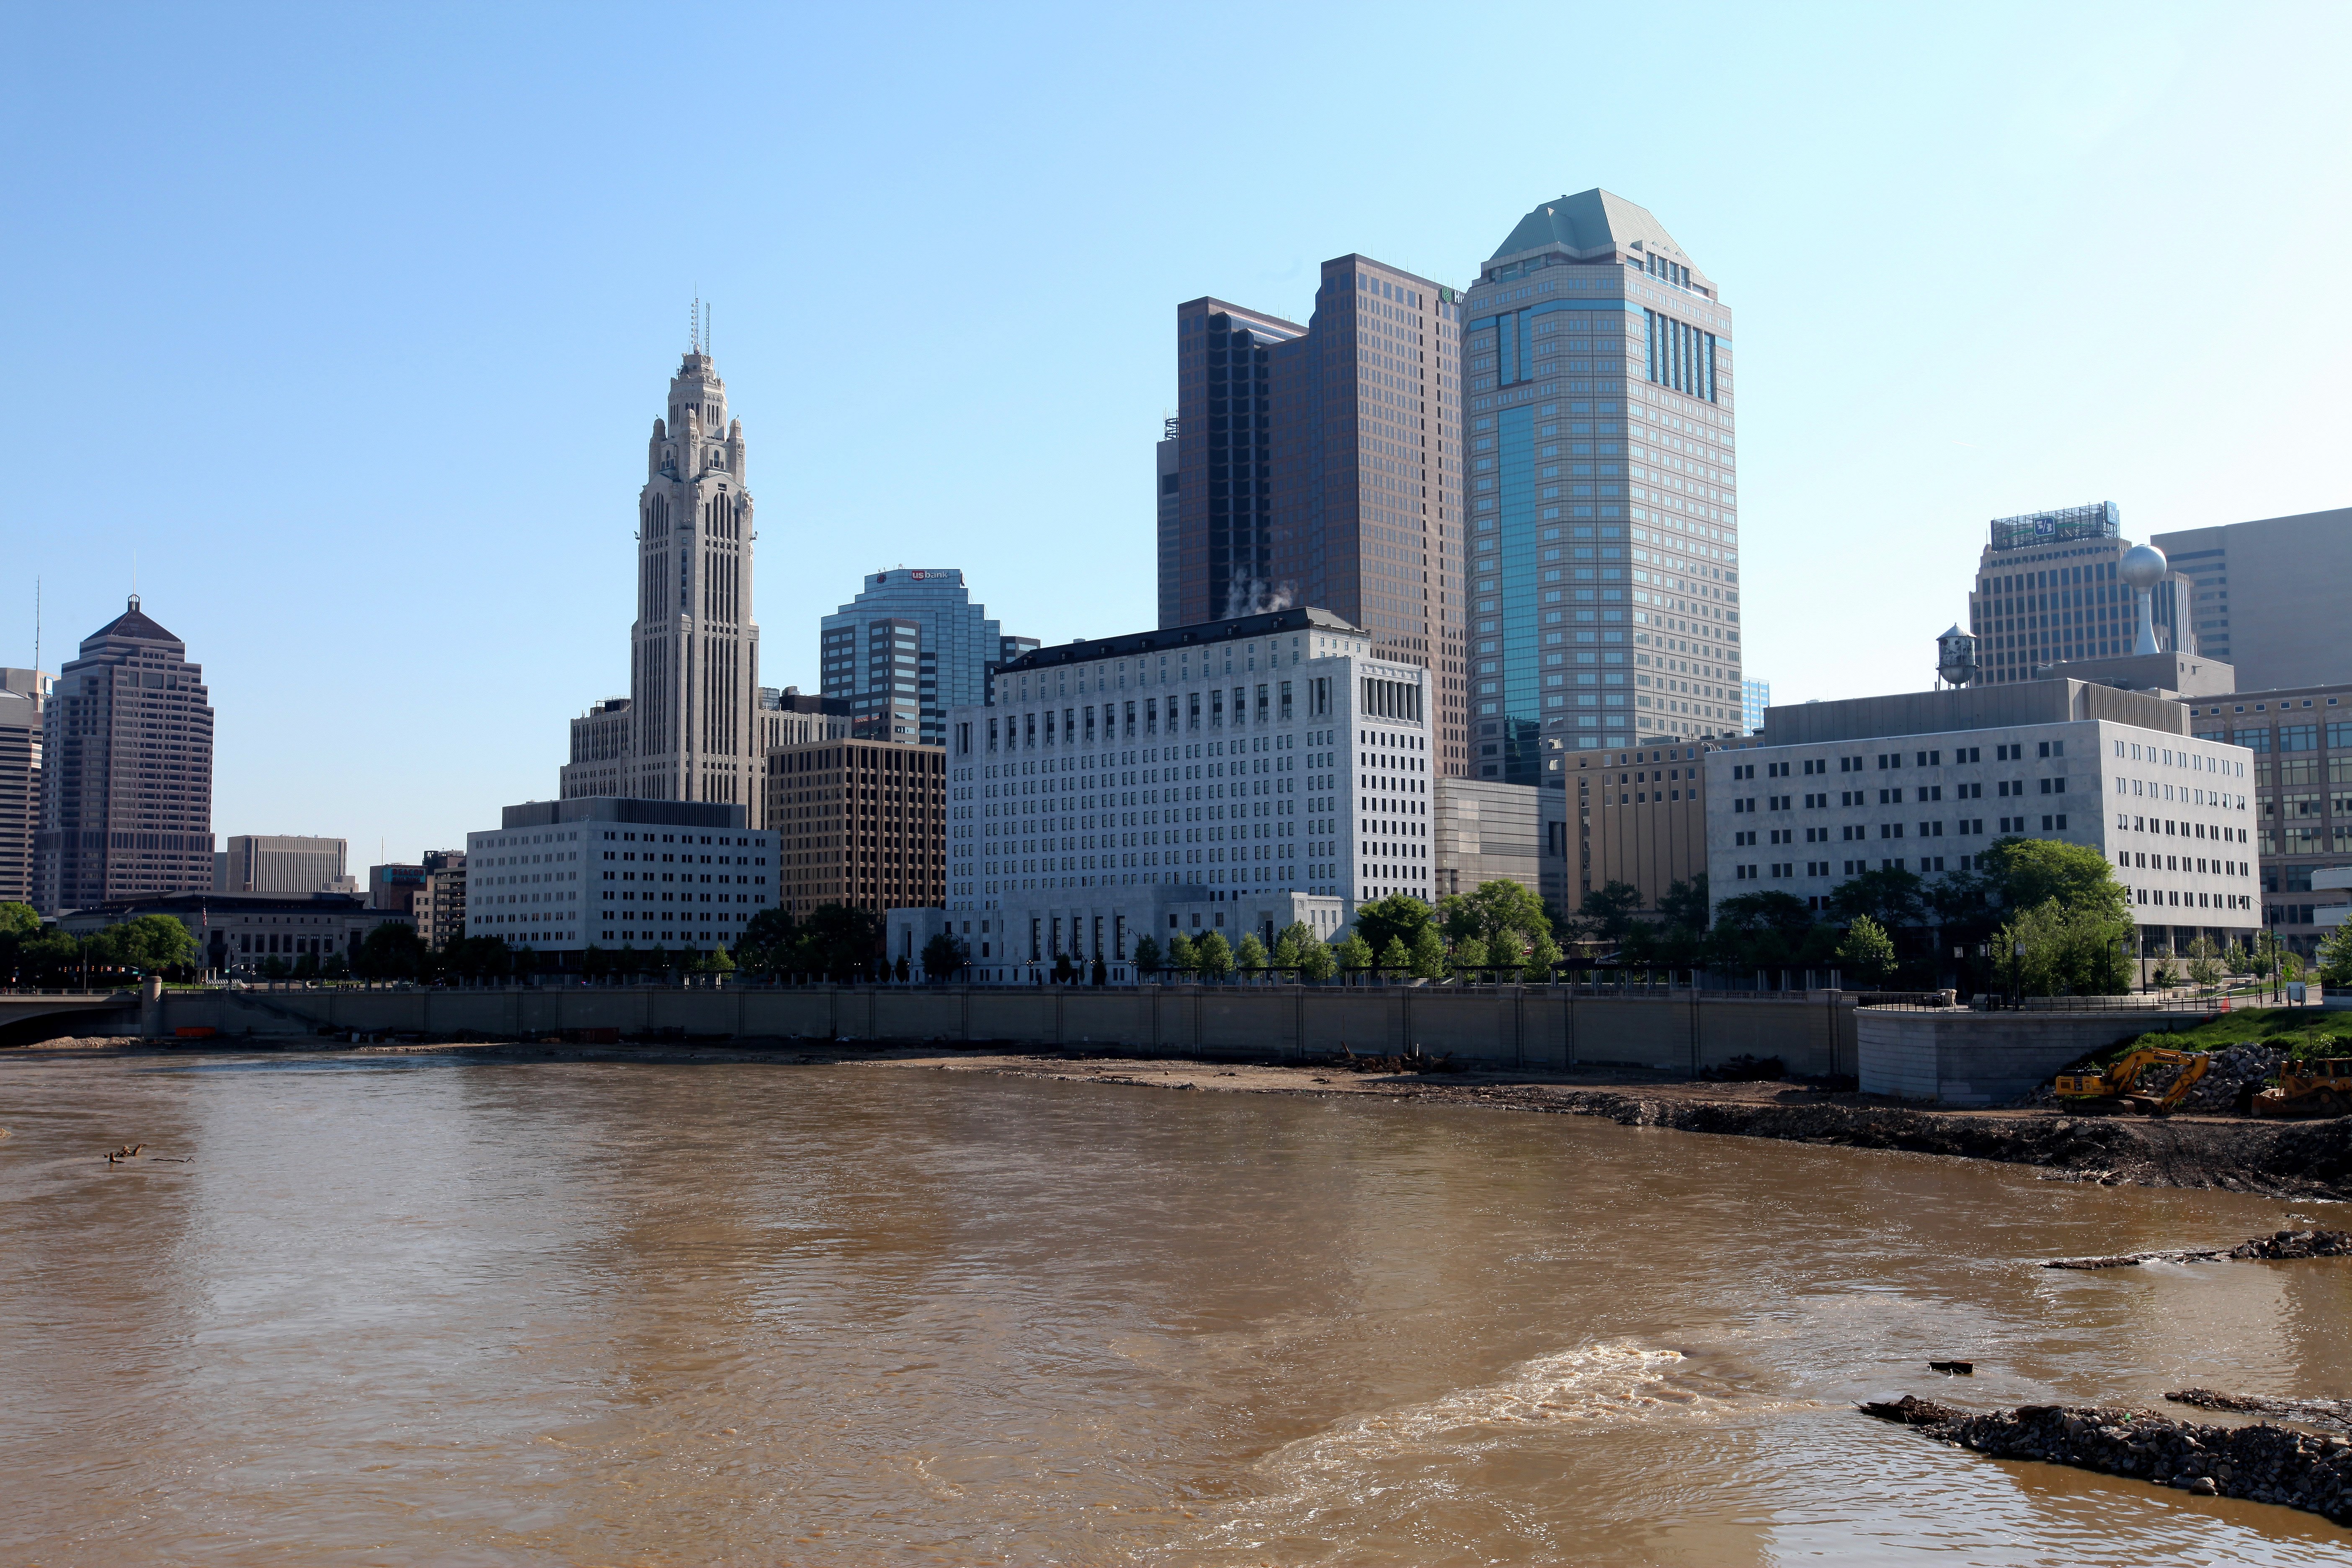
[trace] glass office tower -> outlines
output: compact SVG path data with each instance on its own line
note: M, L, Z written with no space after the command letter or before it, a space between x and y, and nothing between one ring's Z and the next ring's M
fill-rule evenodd
M1738 734L1743 718L1729 315L1716 289L1646 210L1598 189L1541 204L1517 225L1464 298L1470 584L1468 721L1473 776L1534 784L1541 775L1545 742L1578 751Z
M960 569L899 569L868 574L856 596L821 621L822 694L849 702L855 737L906 744L944 744L944 711L950 707L985 701L991 670L1038 644L1035 638L1007 638L982 605L971 602Z

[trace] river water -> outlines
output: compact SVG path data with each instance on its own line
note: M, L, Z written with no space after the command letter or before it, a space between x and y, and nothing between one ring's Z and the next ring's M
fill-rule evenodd
M2042 1400L2152 1402L2184 1384L2285 1396L2352 1394L2352 1269L2336 1260L2053 1273L2038 1258L2231 1241L2283 1223L2291 1206L2237 1195L2064 1185L1993 1165L1622 1128L1584 1118L1013 1079L887 1067L459 1063L444 1058L0 1060L0 1562L48 1564L1382 1563L2103 1563L2352 1562L2352 1534L2312 1515L1958 1453L1857 1415L1850 1402L1912 1391L1986 1405ZM1925 1360L1974 1359L1972 1382L1935 1377ZM140 1162L109 1168L103 1150L140 1141Z

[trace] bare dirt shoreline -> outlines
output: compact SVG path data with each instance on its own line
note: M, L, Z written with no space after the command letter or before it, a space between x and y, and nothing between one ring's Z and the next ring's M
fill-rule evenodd
M2234 1191L2296 1199L2352 1200L2352 1119L2278 1122L2187 1114L2158 1121L2042 1107L1981 1110L1942 1110L1787 1082L1701 1083L1637 1066L1591 1064L1565 1071L1416 1073L1364 1069L1364 1064L1330 1060L1297 1065L1006 1046L946 1047L934 1043L745 1041L600 1045L520 1041L454 1041L352 1046L339 1042L219 1040L186 1047L118 1038L50 1041L8 1052L5 1058L53 1060L98 1055L289 1051L304 1053L456 1055L478 1059L761 1063L946 1071L1175 1090L1368 1098L1515 1112L1601 1116L1624 1125L1993 1161L2040 1167L2049 1179Z

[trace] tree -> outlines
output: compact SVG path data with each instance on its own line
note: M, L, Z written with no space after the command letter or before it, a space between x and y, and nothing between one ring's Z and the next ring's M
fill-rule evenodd
M1165 967L1179 973L1192 972L1197 966L1195 945L1192 939L1180 930L1169 940Z
M350 966L344 956L338 952L327 955L320 967L321 975L326 978L340 979L346 977L350 973Z
M950 932L942 931L930 937L922 950L921 960L926 975L932 980L942 982L950 981L969 965L968 947Z
M1886 868L1863 871L1842 883L1826 897L1826 908L1835 916L1850 923L1866 917L1884 931L1923 925L1927 906L1923 879L1909 870Z
M1528 984L1549 984L1563 959L1561 952L1548 931L1534 936L1527 953L1523 978Z
M1634 914L1643 906L1643 897L1639 889L1623 881L1612 880L1584 895L1579 913L1602 942L1621 942L1635 925Z
M1414 938L1410 949L1410 966L1415 976L1432 980L1440 979L1445 974L1447 966L1445 943L1433 925L1425 928Z
M464 937L451 942L444 952L444 963L452 973L468 976L502 976L510 973L513 965L513 953L502 938L495 936Z
M896 960L890 970L892 975L898 983L905 984L911 979L912 967L908 956L902 952Z
M2151 987L2160 990L2173 987L2181 984L2181 976L2171 954L2168 952L2158 956L2157 963L2150 973L2148 983Z
M1271 964L1278 971L1297 971L1304 965L1307 949L1319 944L1310 927L1304 922L1296 921L1277 932L1270 960Z
M1066 952L1055 954L1051 974L1053 981L1058 984L1068 984L1074 981L1077 973L1071 955Z
M92 965L142 974L155 973L193 962L196 950L194 938L178 920L163 915L145 915L104 928L89 938L84 947Z
M2128 920L2129 895L2101 851L2089 847L2042 839L2010 837L1996 840L1979 858L2002 906L2012 911L2032 909L2053 900L2063 910L2091 908Z
M1351 929L1340 941L1333 944L1335 960L1343 970L1364 971L1372 968L1375 954L1360 932Z
M80 963L82 952L80 942L53 925L17 940L16 958L19 975L37 984L46 981L54 984L73 979Z
M1232 973L1234 966L1234 953L1221 931L1212 931L1205 933L1192 943L1194 965L1203 976L1222 980Z
M783 908L771 908L759 910L747 923L735 949L738 961L747 969L769 974L790 973L796 969L799 945L793 915Z
M1885 930L1867 914L1855 917L1836 953L1843 969L1866 986L1874 985L1895 969L1896 959L1894 945Z
M841 903L826 903L810 910L799 927L793 967L801 972L823 975L839 983L868 978L883 958L884 931L880 917L866 910Z
M1395 894L1358 907L1354 925L1374 950L1384 953L1391 940L1408 948L1420 931L1431 925L1434 917L1430 906L1410 894Z
M363 938L354 956L352 967L361 977L372 980L410 978L424 974L432 956L412 926L388 921L380 923Z
M723 943L713 948L708 955L707 967L709 972L723 974L734 973L738 966L728 948Z
M1658 900L1658 910L1663 923L1702 932L1710 925L1710 896L1707 872L1700 871L1687 880L1675 879Z
M2315 957L2320 966L2322 984L2328 987L2352 987L2352 920L2336 925L2319 944Z
M1780 891L1761 891L1723 900L1717 907L1716 925L1707 943L1713 961L1726 968L1737 970L1774 969L1796 963L1813 924L1814 916L1803 899Z
M1159 943L1150 934L1138 937L1134 946L1132 961L1139 974L1149 976L1157 974L1163 965Z
M1261 977L1268 961L1267 951L1256 932L1246 933L1234 950L1235 964L1243 973L1253 978Z
M2020 993L2024 995L2118 994L2129 990L2131 971L2127 952L2133 931L2129 919L2091 903L2069 908L2053 898L2017 913L1996 935L1996 954Z
M1089 973L1089 982L1093 986L1099 987L1107 985L1108 974L1107 963L1101 957L1097 956L1091 963Z
M0 901L0 940L25 938L38 931L41 924L37 915L29 904L15 901Z
M1392 973L1409 969L1411 962L1410 952L1402 938L1391 935L1381 950L1377 961L1377 967L1383 972Z
M1310 931L1308 939L1301 944L1299 959L1300 973L1303 979L1318 982L1328 980L1338 972L1339 962L1331 946L1314 937Z
M1475 978L1475 973L1488 966L1488 952L1484 939L1474 934L1461 938L1454 942L1452 954L1454 966Z
M2226 973L2217 946L2209 935L2200 934L2191 942L2189 950L2189 962L2187 968L2189 980L2199 987L2210 988L2219 984Z

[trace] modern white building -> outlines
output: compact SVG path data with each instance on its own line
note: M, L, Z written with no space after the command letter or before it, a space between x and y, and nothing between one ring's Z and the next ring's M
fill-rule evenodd
M2201 933L2221 942L2250 939L2262 921L2248 749L2189 735L2183 707L2160 698L2060 679L1771 709L1762 736L1706 754L1705 776L1709 889L1716 900L1764 889L1791 892L1818 908L1841 882L1864 871L1896 868L1931 879L1976 868L1977 856L2001 837L2045 838L2097 847L2130 890L2144 955L2179 950Z
M1398 893L1433 897L1430 675L1420 667L1374 657L1370 634L1326 610L1301 608L1036 649L998 671L990 703L950 711L948 909L890 913L892 957L946 925L969 945L976 978L1019 981L1062 952L1122 966L1136 935L1223 929L1230 942L1253 931L1264 941L1296 921L1333 937L1345 928L1357 903Z
M590 947L733 947L752 917L776 902L775 835L746 827L749 808L742 805L601 797L529 803L504 808L499 829L467 835L465 919L467 936L501 938L510 945L555 953L582 952Z

